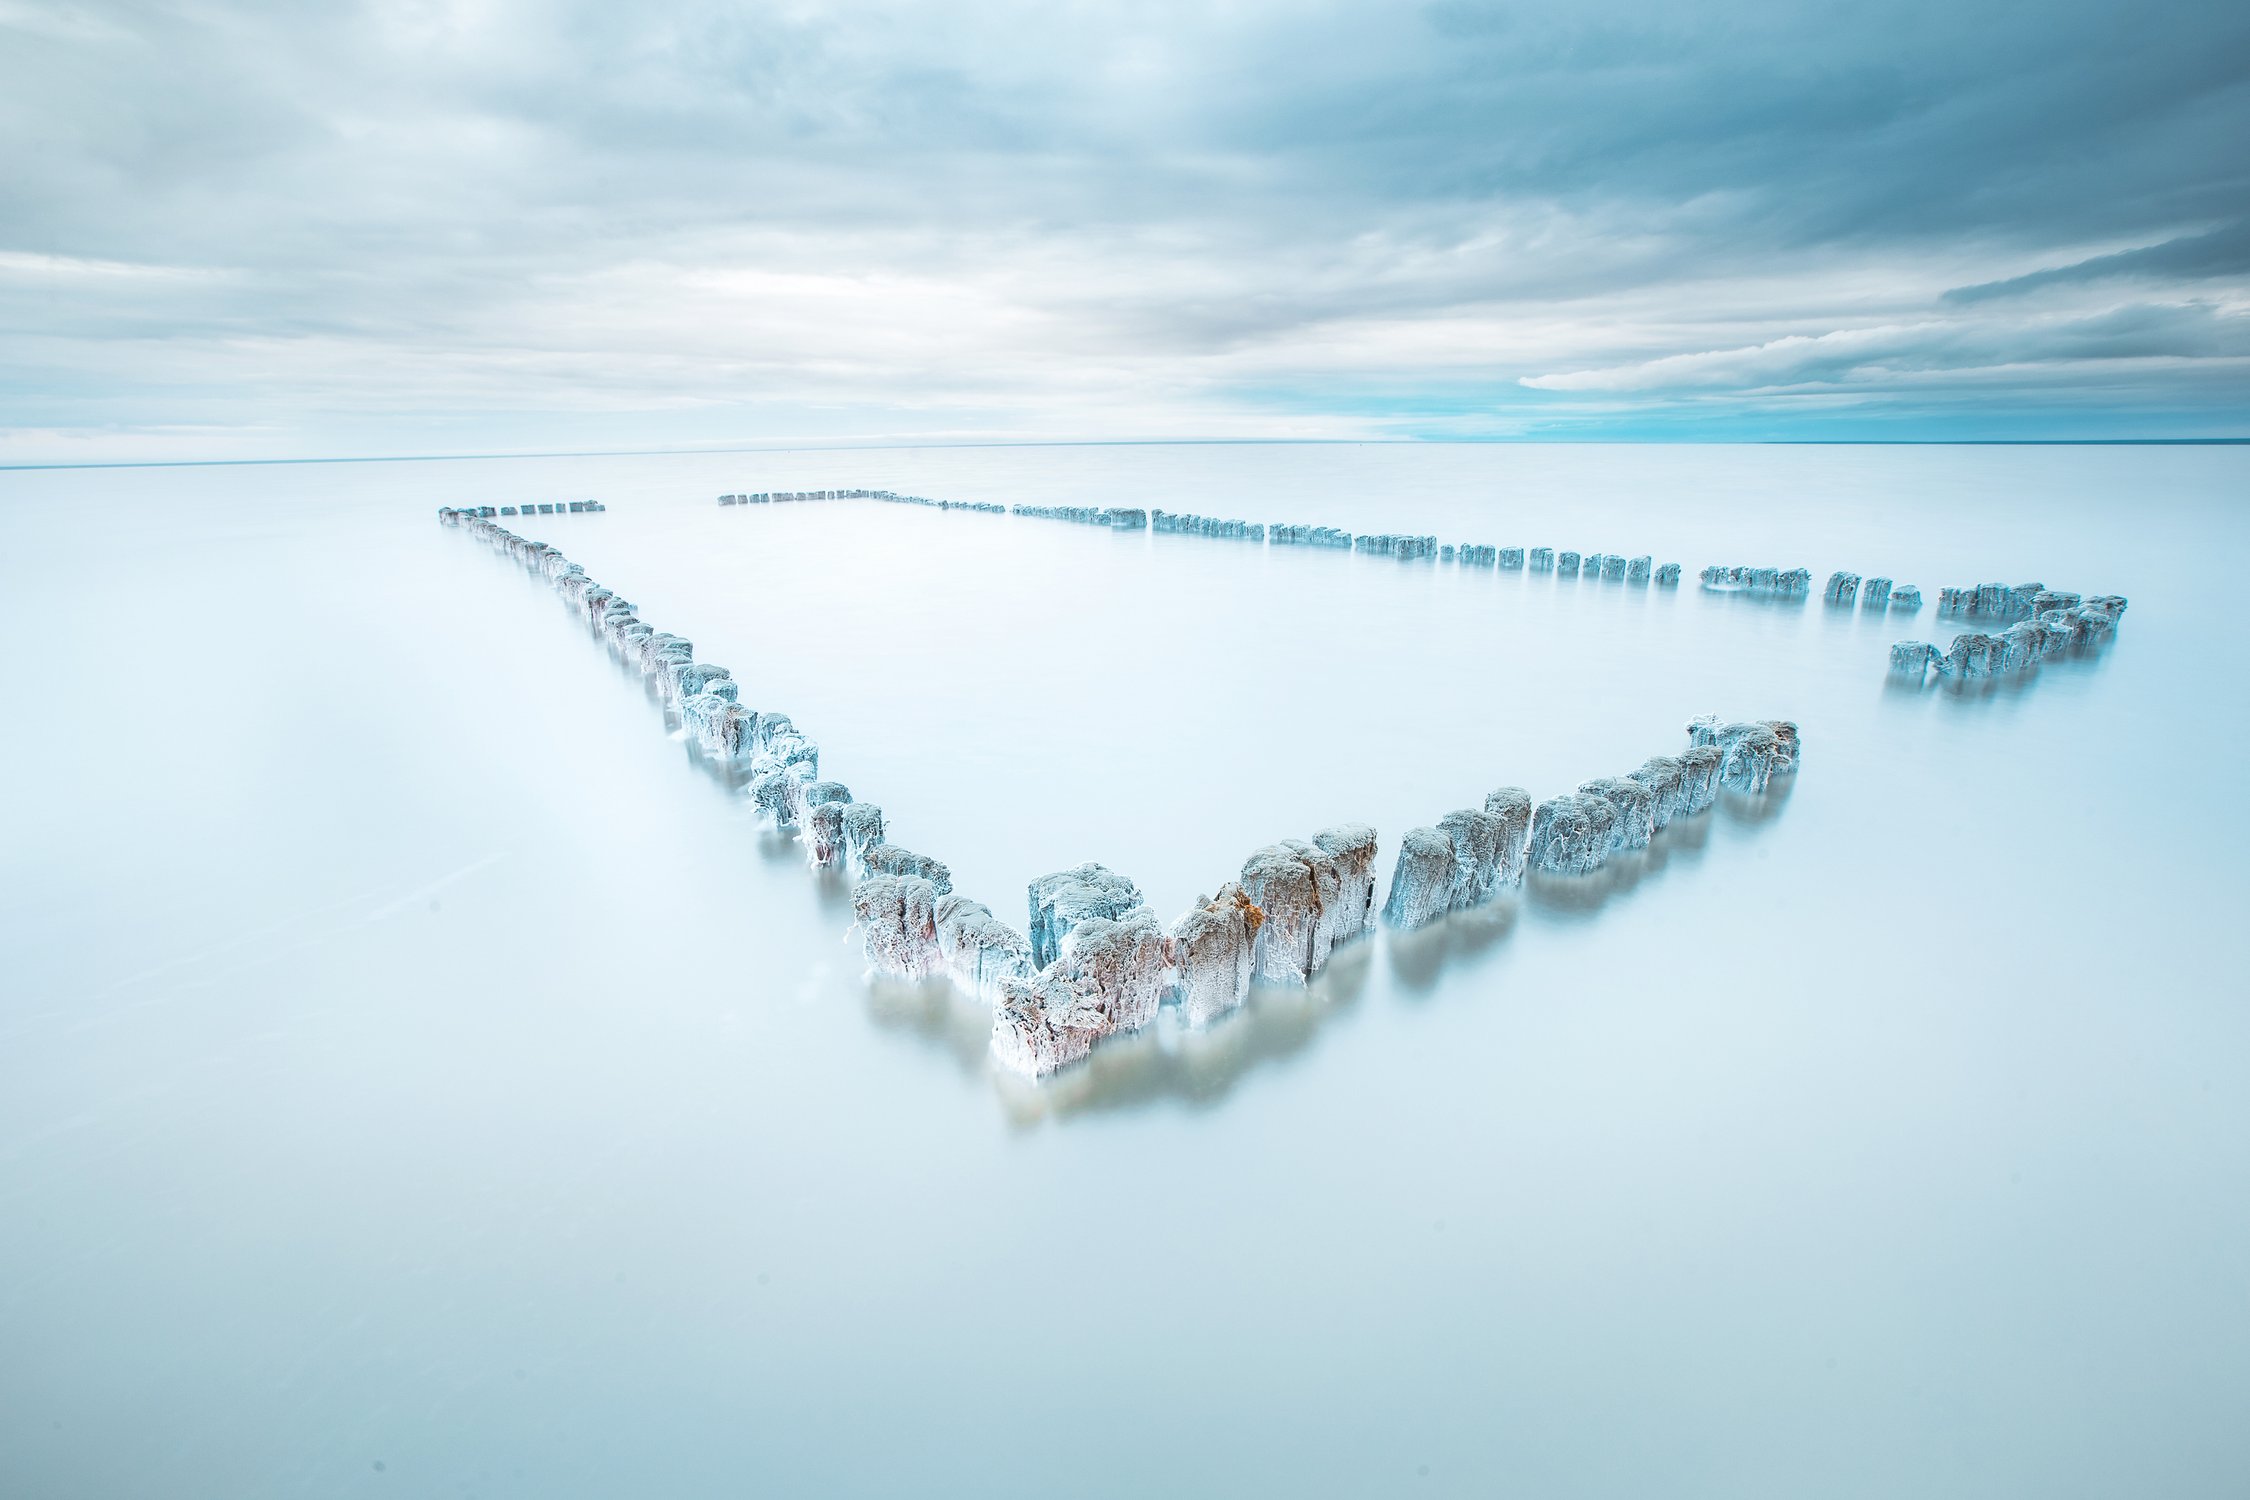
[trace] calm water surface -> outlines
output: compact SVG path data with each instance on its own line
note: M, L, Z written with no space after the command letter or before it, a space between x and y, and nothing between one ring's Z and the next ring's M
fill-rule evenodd
M2250 1203L2243 911L2247 647L2235 620L2247 449L1158 447L793 453L0 474L0 570L23 631L6 667L0 1029L0 1494L46 1497L917 1495L2226 1496L2250 1474ZM609 513L523 520L816 736L835 775L1012 922L1029 876L1093 858L1133 874L1167 918L1263 843L1355 817L1396 835L1511 781L1544 796L1677 748L1689 715L1790 716L1805 726L1804 770L1765 803L1729 802L1598 884L1542 885L1476 919L1352 949L1308 994L1268 994L1206 1036L1160 1028L1039 1089L989 1074L982 1011L942 990L869 984L845 939L849 896L694 769L651 705L521 571L431 519L437 505L591 497ZM1886 690L1887 644L1955 626L1701 595L1691 576L1711 561L1841 568L1937 587L2002 577L2133 599L2112 649L1985 692ZM1008 502L1133 504L1679 559L1692 580L1676 593L867 504L718 510L719 491L839 485Z

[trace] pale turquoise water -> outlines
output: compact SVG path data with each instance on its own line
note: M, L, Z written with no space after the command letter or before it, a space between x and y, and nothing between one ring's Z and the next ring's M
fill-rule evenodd
M2232 623L2250 450L1194 447L828 453L0 474L0 559L20 633L5 679L7 822L0 1023L0 1491L40 1496L927 1494L2225 1495L2249 1472L2244 940L2243 639ZM1672 748L1689 713L1790 716L1805 725L1806 769L1763 819L1724 809L1594 901L1552 891L1415 943L1375 943L1191 1047L1164 1035L1038 1092L992 1080L974 1007L861 982L842 897L720 796L549 596L430 516L437 504L592 496L609 514L527 522L820 738L825 764L1011 919L1030 874L1093 857L1129 871L1169 915L1260 843L1354 816L1396 833L1513 780L1543 795ZM836 484L1005 501L1136 503L1516 543L1883 573L1923 586L2026 577L2134 601L2112 650L1983 696L1886 693L1882 652L1914 623L1297 552L863 505L719 511L717 491Z

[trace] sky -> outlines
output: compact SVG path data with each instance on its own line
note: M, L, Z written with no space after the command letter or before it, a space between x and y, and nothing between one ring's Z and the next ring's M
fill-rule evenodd
M1394 3L520 3L516 0L279 4L0 0L0 464L831 443L1207 439L1911 440L2250 436L2250 5L1982 1L1826 4Z

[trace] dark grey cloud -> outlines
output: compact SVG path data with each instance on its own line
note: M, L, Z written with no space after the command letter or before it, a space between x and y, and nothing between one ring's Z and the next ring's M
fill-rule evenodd
M2094 257L2001 280L1953 289L1944 294L1948 302L1966 303L2025 293L2045 287L2123 278L2192 280L2250 275L2250 216L2200 233L2180 236L2163 242Z
M1852 386L1892 387L1964 372L2020 372L2025 366L2090 364L2134 360L2206 360L2250 364L2250 310L2226 310L2205 303L2129 305L2087 317L1968 323L1940 320L1856 328L1814 336L1792 335L1757 345L1674 355L1608 368L1531 378L1525 384L1551 390L1777 389Z
M2249 279L2250 10L2234 5L1872 3L1707 6L1327 3L1199 5L559 3L435 0L309 7L221 0L0 0L0 320L18 335L0 355L0 427L61 431L259 410L268 428L371 430L442 392L449 412L701 411L717 437L786 432L809 405L986 430L1381 430L1421 392L1449 412L1480 390L1503 428L1527 396L1611 379L1657 410L1676 375L1704 401L1810 349L1874 392L1862 349L1933 370L2021 371L2044 392L2071 364L2171 363L2150 385L2165 410L2209 412L2240 395L2231 330ZM2148 319L2135 355L2089 353L2101 318Z

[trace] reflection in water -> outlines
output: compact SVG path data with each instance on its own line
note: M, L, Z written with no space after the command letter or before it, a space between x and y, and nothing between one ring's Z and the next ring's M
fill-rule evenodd
M1723 790L1713 808L1714 816L1731 825L1760 826L1774 822L1793 795L1796 775L1775 779L1763 794L1751 795L1732 790ZM1708 838L1707 830L1700 838Z
M1382 943L1387 965L1395 981L1406 991L1419 995L1431 992L1448 966L1469 962L1494 948L1512 931L1520 915L1521 897L1513 892L1484 907L1454 913L1416 930L1383 932Z
M1581 877L1534 871L1526 878L1525 903L1541 915L1581 921L1613 900L1658 877L1676 864L1687 868L1699 863L1707 846L1712 823L1731 800L1756 801L1784 797L1794 775L1770 783L1769 790L1757 799L1724 790L1706 813L1674 821L1655 835L1647 849L1614 854L1600 869Z
M823 911L850 922L852 910L851 896L853 882L841 869L832 866L811 868L818 903ZM765 836L784 846L797 862L809 864L805 857L804 847L778 831L767 830Z
M1898 673L1891 673L1884 679L1883 692L1886 697L1901 699L1912 699L1921 697L1931 690L1931 681L1927 675L1920 678L1905 677Z
M1715 589L1703 588L1700 592L1700 598L1732 604L1747 605L1766 610L1802 612L1809 607L1810 594L1794 594L1736 589Z
M1884 694L1888 697L1909 699L1927 696L1943 702L1979 702L2017 699L2030 691L2045 674L2060 672L2068 678L2089 677L2105 668L2115 640L2079 643L2032 661L2018 670L1977 677L1944 674L1933 670L1918 678L1894 672L1885 677Z
M1502 945L1527 913L1577 922L1642 886L1703 863L1715 821L1754 828L1774 821L1788 803L1796 777L1778 778L1763 795L1726 790L1706 814L1676 820L1658 833L1648 849L1618 855L1588 877L1533 874L1522 891L1407 932L1380 929L1342 949L1305 989L1255 985L1245 1006L1203 1031L1188 1030L1168 1003L1154 1025L1131 1035L1110 1037L1084 1062L1038 1082L990 1065L991 1008L942 978L915 983L870 974L866 980L869 1013L880 1027L917 1037L969 1074L989 1078L1010 1118L1020 1124L1171 1103L1200 1107L1216 1104L1251 1072L1305 1054L1322 1023L1351 1009L1363 992L1379 949L1393 981L1408 995L1428 996L1449 972L1474 967ZM831 875L840 907L849 908L846 882ZM768 834L777 844L791 848L784 835Z
M1349 946L1304 990L1255 985L1246 1004L1215 1027L1196 1032L1181 1025L1175 1008L1165 1007L1156 1024L1132 1035L1109 1038L1086 1062L1036 1083L990 1064L991 1007L942 980L914 983L874 976L867 980L869 1012L879 1026L911 1036L951 1058L965 1073L990 1080L1012 1120L1027 1125L1048 1118L1133 1109L1166 1102L1202 1107L1218 1103L1254 1068L1304 1052L1322 1021L1351 1008L1364 989L1372 957L1369 942Z
M759 853L766 862L776 864L794 864L804 862L803 854L793 836L785 830L765 825L756 831L754 842Z
M0 475L17 609L92 662L132 661L136 715L166 728L163 754L113 732L114 673L26 669L0 749L15 771L0 1008L0 1336L20 1372L0 1422L5 1494L437 1495L1041 1493L1057 1466L992 1463L990 1392L1006 1390L1013 1431L1084 1431L1093 1389L1107 1426L1166 1432L1067 1471L1090 1494L1461 1495L1568 1489L1587 1500L1795 1493L1819 1443L1867 1435L1857 1487L1875 1494L2228 1493L2244 1446L2207 1396L2250 1384L2250 1311L2230 1275L2250 1240L2242 1177L2250 1029L2226 922L2250 898L2238 777L2182 798L2138 766L2245 736L2250 644L2224 620L2229 559L2250 548L2250 450L1369 445L869 452L668 458ZM841 763L1012 908L1000 878L1109 854L1165 914L1307 807L1400 831L1503 780L1560 791L1710 709L1783 713L1808 730L1807 780L1771 827L1683 822L1594 915L1556 909L1552 882L1403 942L1356 946L1308 992L1259 991L1231 1025L1149 1035L1037 1090L988 1075L986 1011L941 986L875 988L792 844L679 760L642 688L485 551L433 531L424 501L611 486L626 506L551 538L744 678L745 699L799 713ZM1087 528L884 512L894 546L845 509L734 516L702 496L858 477L903 490L1124 504L1202 493L1240 511L1448 532L1623 536L1688 559L1767 554L1967 579L2032 539L2040 572L2112 576L2146 599L2103 677L2066 661L2030 695L1884 696L1883 647L1913 624L1538 579L1484 579L1178 538L1160 568ZM2122 873L2090 908L2040 881L1979 881L1975 922L1929 922L1935 849L2021 849L2060 804ZM176 622L181 572L272 622L250 674ZM1221 642L1259 642L1316 597L1354 625L1236 672L1181 670ZM1178 1376L1190 1355L1225 1418L1179 1423ZM2131 1445L2057 1419L2083 1410L2131 1414ZM400 588L336 588L336 557ZM947 666L1004 662L993 696ZM1810 999L1743 974L1821 975ZM1080 674L1087 640L1134 642Z
M879 1026L912 1036L953 1058L965 1071L985 1072L992 1027L991 1007L942 978L913 981L871 974L865 979L869 1011Z
M1178 1024L1175 1010L1167 1006L1157 1024L1131 1036L1109 1038L1085 1063L1036 1083L1004 1070L991 1070L996 1090L1011 1119L1024 1126L1046 1119L1132 1110L1167 1102L1205 1108L1219 1103L1250 1072L1305 1054L1324 1021L1352 1009L1364 990L1371 963L1370 943L1362 941L1348 948L1303 989L1254 986L1244 1006L1208 1030L1192 1031Z

